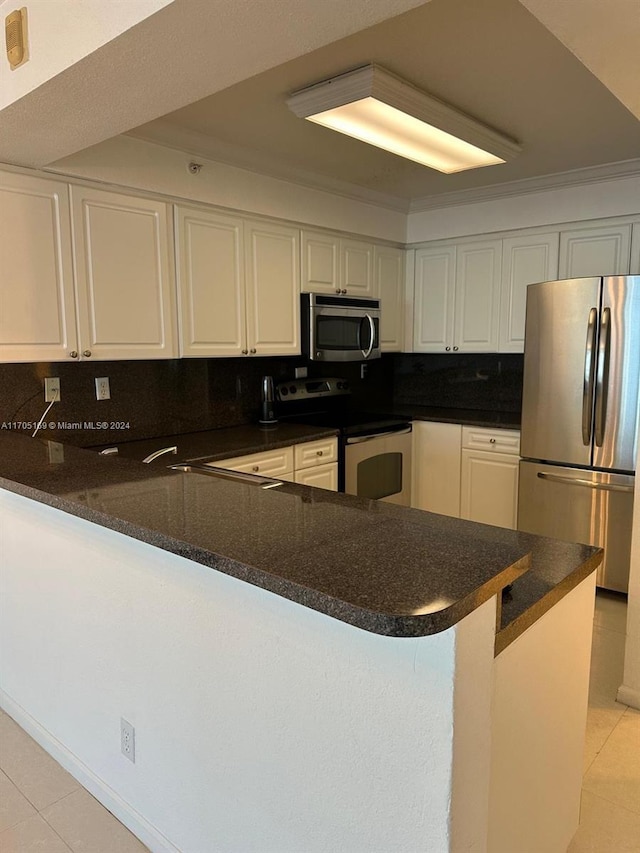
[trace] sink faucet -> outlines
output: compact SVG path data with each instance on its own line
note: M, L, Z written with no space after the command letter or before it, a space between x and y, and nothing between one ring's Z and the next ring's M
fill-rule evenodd
M168 453L177 454L177 446L170 446L159 450L152 453L143 459L143 463L150 463L159 457L163 455Z

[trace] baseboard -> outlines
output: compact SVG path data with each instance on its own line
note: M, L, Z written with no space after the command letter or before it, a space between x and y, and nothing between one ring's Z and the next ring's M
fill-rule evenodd
M139 813L125 801L108 785L43 727L24 709L2 690L0 690L0 707L10 716L50 755L141 841L154 853L180 853L180 849L175 846Z
M640 709L640 691L623 685L618 688L617 695L617 701L637 709Z

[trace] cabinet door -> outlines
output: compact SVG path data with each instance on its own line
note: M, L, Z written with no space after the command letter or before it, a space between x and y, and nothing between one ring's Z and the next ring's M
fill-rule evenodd
M515 529L517 521L517 503L519 458L513 455L466 449L462 451L461 472L461 517L478 522L508 528Z
M508 238L503 241L502 282L500 304L500 327L499 352L524 352L525 315L527 286L532 283L554 280L558 278L559 232Z
M317 232L303 231L301 236L302 256L302 270L301 291L306 292L319 292L336 293L340 291L341 285L339 279L340 272L339 265L339 250L340 242L339 237Z
M562 232L560 238L560 252L559 275L560 279L609 275L623 275L629 272L630 260L631 225L593 227Z
M455 246L433 249L420 249L415 252L414 323L414 341L413 352L440 352L451 351L453 336L455 273Z
M404 299L404 260L405 254L404 250L391 247L376 246L374 253L374 268L375 272L374 287L374 293L381 301L381 351L402 351L403 345Z
M175 209L178 289L180 313L180 352L182 356L239 356L246 348L246 326L243 236L243 221L235 217L178 207Z
M467 352L495 352L498 348L500 283L501 279L501 258L502 246L500 240L458 246L456 260L455 308L454 335L454 351Z
M0 360L5 362L69 360L71 353L78 350L74 298L68 189L65 184L18 174L2 173L0 177L0 331Z
M630 273L632 275L640 275L640 222L633 224L632 230L631 251Z
M349 295L373 296L373 252L374 248L372 244L360 241L342 239L340 244L341 288Z
M462 425L420 421L413 421L413 481L414 485L412 506L424 510L440 514L459 517L460 513L460 454Z
M160 201L112 193L86 187L71 187L81 351L93 359L137 359L170 358L178 356L174 280L170 260L168 224L168 206Z
M338 486L338 467L337 463L331 463L322 465L307 469L296 471L295 476L295 483L315 487L337 492Z
M245 225L245 250L247 305L247 341L251 355L300 355L300 232L296 229L276 224L247 221Z

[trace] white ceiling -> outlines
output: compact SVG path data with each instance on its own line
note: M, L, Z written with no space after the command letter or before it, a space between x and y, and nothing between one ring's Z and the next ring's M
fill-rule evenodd
M340 186L403 206L425 197L637 158L640 154L640 123L611 92L517 0L433 0L426 4L249 78L134 130L134 134L197 154L331 189ZM445 176L293 116L284 100L291 91L373 61L521 142L524 152L511 163Z

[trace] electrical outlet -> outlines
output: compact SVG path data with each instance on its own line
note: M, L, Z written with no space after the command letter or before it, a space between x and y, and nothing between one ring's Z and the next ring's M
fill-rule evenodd
M61 400L60 391L60 381L59 377L49 377L44 379L45 402L59 401Z
M135 729L133 725L123 718L120 719L121 740L121 753L133 763L135 763Z
M307 378L308 374L308 370L306 366L298 367L294 368L294 374L296 379L303 378Z
M95 378L96 400L106 400L110 399L110 385L108 377Z

